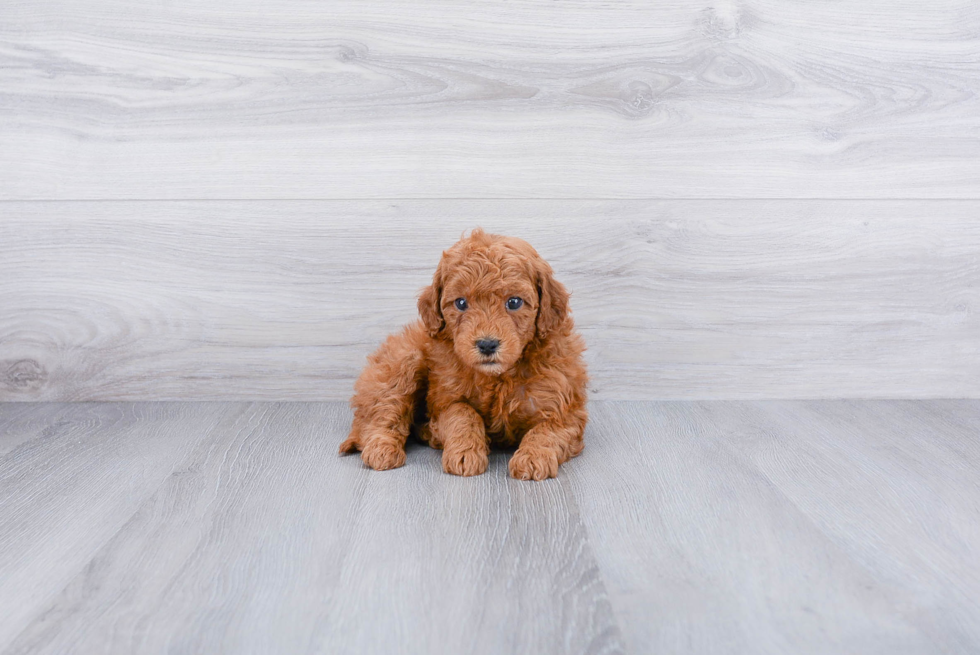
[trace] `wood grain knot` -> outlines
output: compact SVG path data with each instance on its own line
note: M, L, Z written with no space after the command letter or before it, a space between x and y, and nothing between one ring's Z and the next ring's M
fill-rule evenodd
M641 116L649 114L654 104L654 89L648 84L639 80L634 80L629 83L627 89L626 107L628 115Z
M701 34L708 38L720 40L729 40L737 38L741 31L741 11L730 3L726 5L707 8L701 11L699 25Z
M0 368L3 372L2 380L6 386L25 391L36 391L44 385L48 377L47 371L34 359L23 359L14 361L7 361Z

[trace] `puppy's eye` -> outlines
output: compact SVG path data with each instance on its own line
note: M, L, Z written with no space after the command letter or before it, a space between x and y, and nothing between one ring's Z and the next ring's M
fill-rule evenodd
M518 297L511 297L506 301L506 305L507 309L513 311L518 309L522 307L523 303L522 299Z
M455 308L461 311L465 311L468 306L466 300L463 298L457 298L454 302Z

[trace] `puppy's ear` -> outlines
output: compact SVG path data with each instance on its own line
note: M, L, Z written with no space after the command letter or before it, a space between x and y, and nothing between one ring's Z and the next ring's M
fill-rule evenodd
M561 326L567 316L569 295L565 287L554 278L550 265L542 261L538 268L538 280L539 306L536 324L537 335L543 339Z
M418 304L419 313L428 331L429 335L434 337L441 331L444 326L444 319L442 314L440 305L441 301L442 283L440 273L438 270L434 277L432 285L424 288L419 295Z

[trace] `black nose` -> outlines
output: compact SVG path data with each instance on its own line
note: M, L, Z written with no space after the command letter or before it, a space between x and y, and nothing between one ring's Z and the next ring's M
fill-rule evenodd
M481 339L476 342L476 344L482 355L491 355L497 351L500 342L496 339Z

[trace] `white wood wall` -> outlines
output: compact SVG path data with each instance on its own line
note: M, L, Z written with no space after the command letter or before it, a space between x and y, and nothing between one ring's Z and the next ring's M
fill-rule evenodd
M473 225L528 238L573 291L573 310L588 343L595 398L980 397L980 4L970 0L924 3L896 1L611 2L525 0L471 3L368 1L259 1L11 0L0 9L0 400L173 399L345 399L367 353L388 333L414 317L414 295L427 281L442 249Z

